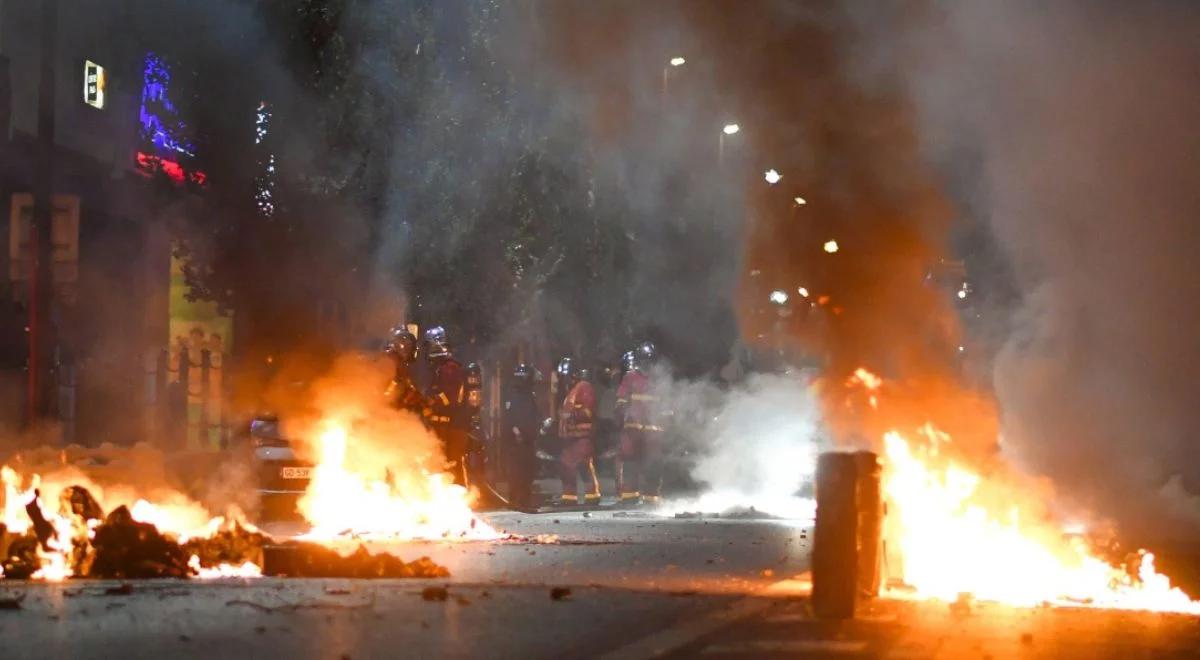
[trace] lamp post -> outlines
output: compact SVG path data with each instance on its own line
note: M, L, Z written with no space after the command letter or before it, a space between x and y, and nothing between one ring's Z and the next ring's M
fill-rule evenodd
M718 166L722 163L723 159L724 145L725 137L734 135L740 132L740 126L736 123L727 123L722 129L719 135L718 150Z
M671 69L681 67L686 63L686 59L681 56L675 56L668 60L667 64L663 67L662 80L661 103L664 109L666 108L666 101L668 93L669 74Z

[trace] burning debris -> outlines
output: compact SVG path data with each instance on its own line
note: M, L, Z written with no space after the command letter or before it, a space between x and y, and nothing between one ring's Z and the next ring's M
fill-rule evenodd
M292 542L280 545L269 545L264 547L264 574L276 576L323 578L334 577L375 578L440 578L449 577L449 571L425 556L409 563L387 553L371 554L362 544L350 556L343 556L333 549L315 543Z
M354 577L359 578L448 577L448 571L425 557L409 563L385 553L372 554L362 547L345 557L335 550L315 543L291 542L280 544L261 532L235 520L213 519L210 533L189 538L165 533L152 523L141 521L129 507L120 505L105 517L95 498L83 487L73 486L63 490L58 513L46 514L36 489L25 507L31 523L22 531L10 533L7 526L0 525L0 554L3 558L4 578L59 580L69 577L82 577L114 579L259 577L264 574L300 577ZM69 535L58 534L59 528L72 531Z
M1058 521L1046 503L1046 493L1006 463L997 452L974 456L951 435L927 423L911 433L894 428L883 433L883 494L888 504L884 535L887 540L888 595L900 598L937 599L950 603L992 601L1018 606L1058 605L1200 614L1200 606L1155 569L1153 553L1141 551L1115 560ZM901 391L894 401L881 396L883 380L860 368L847 383L849 391L867 399L869 407L856 407L870 421L876 418L892 422L912 417L894 408L906 405Z

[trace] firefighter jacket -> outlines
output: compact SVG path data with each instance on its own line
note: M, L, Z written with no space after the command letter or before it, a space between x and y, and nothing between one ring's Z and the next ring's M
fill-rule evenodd
M565 398L559 414L559 437L565 439L575 439L588 438L592 436L596 407L596 400L594 388L590 382L581 380L572 387Z
M412 379L407 367L397 367L395 374L385 393L386 398L392 407L401 410L408 410L420 413L425 406L424 398Z
M623 413L623 428L627 430L650 431L663 431L660 419L662 414L657 397L651 393L651 382L648 376L640 370L635 369L625 373L617 390L617 410Z
M470 425L470 414L465 405L465 375L462 365L450 356L437 360L426 397L428 406L428 421L435 426L467 429Z

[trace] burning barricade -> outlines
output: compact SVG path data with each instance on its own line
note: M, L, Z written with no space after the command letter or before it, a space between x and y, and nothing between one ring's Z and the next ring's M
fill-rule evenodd
M953 602L980 600L1022 607L1048 605L1200 614L1200 605L1156 570L1151 552L1116 553L1066 528L1049 504L1050 492L1042 485L1015 470L994 448L975 453L958 444L952 435L928 423L915 425L913 413L925 414L923 396L896 391L896 401L889 401L883 380L860 368L849 382L851 398L866 401L863 429L883 429L880 447L882 471L877 493L887 505L883 525L883 594L890 597ZM818 479L818 546L849 548L833 557L814 557L814 573L824 569L820 582L846 586L837 594L848 595L827 608L843 617L853 612L854 589L864 584L854 573L863 570L851 556L863 542L854 522L861 528L862 510L855 512L855 479L828 470L824 492ZM822 458L837 459L853 468L852 453ZM831 531L821 540L822 523L832 530L844 529L843 539ZM837 520L849 516L849 524Z
M294 538L276 538L257 529L236 511L214 518L203 506L179 492L160 492L143 498L127 487L103 487L69 465L44 475L24 476L9 466L2 467L3 516L0 520L0 567L5 578L55 581L71 578L202 578L257 577L265 574L313 577L446 577L447 570L424 557L410 563L384 553L372 554L360 545L361 541L434 541L485 540L507 538L473 515L468 489L452 484L446 476L419 468L400 469L396 463L367 473L374 457L361 450L351 456L348 426L329 421L319 437L314 472L298 507L308 525L308 532Z

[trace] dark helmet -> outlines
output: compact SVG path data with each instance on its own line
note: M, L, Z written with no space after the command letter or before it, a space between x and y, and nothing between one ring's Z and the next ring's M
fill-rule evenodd
M624 353L621 358L621 368L622 372L627 372L633 370L636 365L636 358L635 351L630 350Z
M417 351L417 340L415 336L406 325L402 324L392 328L389 332L389 337L385 345L384 352L396 360L403 363L411 363L416 359Z
M572 377L573 369L573 359L568 356L562 358L559 362L556 371L560 380L568 380Z
M533 378L533 372L527 364L523 363L519 363L514 368L512 375L515 380L522 382L532 382Z
M591 369L585 367L582 360L573 360L570 366L570 377L573 383L581 381L591 381L592 377L592 373Z
M425 354L427 359L432 359L449 356L451 353L444 328L440 326L435 326L428 329L424 334L424 340Z
M635 360L639 366L648 366L656 362L658 357L658 353L654 344L649 341L644 341L639 344L635 350Z

